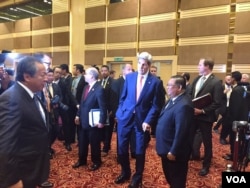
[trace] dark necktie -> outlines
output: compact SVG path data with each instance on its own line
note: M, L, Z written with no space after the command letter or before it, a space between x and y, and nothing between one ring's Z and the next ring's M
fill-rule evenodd
M84 92L83 99L84 100L85 100L89 92L90 85L87 85Z
M165 108L166 109L167 109L174 105L173 101L174 100L170 99Z
M46 119L44 110L42 109L42 105L38 98L38 97L35 93L33 98L38 109L43 120L46 126Z

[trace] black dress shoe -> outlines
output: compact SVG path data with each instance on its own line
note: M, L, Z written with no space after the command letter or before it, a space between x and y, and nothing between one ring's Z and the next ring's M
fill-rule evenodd
M136 159L136 154L133 152L131 152L131 157L132 159Z
M208 174L209 170L209 168L202 168L199 172L198 174L201 176L206 176Z
M72 168L75 168L73 169L78 168L81 166L85 166L86 164L86 163L78 161L73 165L72 164Z
M227 154L224 156L221 157L224 158L226 160L234 161L233 160L233 158L231 154Z
M72 151L72 149L70 145L71 144L66 144L65 147L67 151Z
M201 159L201 157L199 156L191 156L190 159L192 161L200 161Z
M140 179L140 180L134 181L132 180L133 181L129 184L128 188L141 188L142 186L142 180Z
M43 183L38 185L39 187L44 188L48 188L53 187L53 183L49 182L50 181L47 181L43 182Z
M117 184L121 184L130 179L130 175L126 175L122 174L120 175L116 178L114 182Z
M224 139L220 139L220 144L225 145L230 144Z
M100 165L98 164L93 164L92 166L91 164L90 171L94 171L100 168Z

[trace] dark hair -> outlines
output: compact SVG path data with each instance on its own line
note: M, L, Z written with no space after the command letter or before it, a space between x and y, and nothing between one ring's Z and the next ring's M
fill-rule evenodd
M5 67L5 71L8 75L13 76L14 76L14 71L15 73L14 69L6 68Z
M204 59L204 66L208 66L210 70L213 70L214 64L214 63L213 59L209 58L201 58Z
M48 73L52 72L53 74L54 70L55 69L48 68L47 70L47 74Z
M92 65L92 67L96 68L99 73L99 67L96 65Z
M182 89L186 89L186 81L184 77L179 75L175 75L170 77L172 78L170 79L174 79L175 80L175 84L178 86L182 86Z
M72 65L75 66L77 71L78 69L80 72L81 73L85 72L84 71L84 66L80 64L76 64Z
M56 66L54 67L53 68L53 72L54 72L56 68L60 68L61 70L61 67L60 66Z
M186 72L185 72L181 75L186 79L184 80L189 81L190 79L190 74Z
M109 66L107 65L102 65L101 68L107 68L108 72L109 70Z
M69 73L69 66L66 64L61 64L60 67L61 69L67 71L65 72Z
M234 78L236 82L240 82L242 77L242 75L239 71L235 71L231 73L232 78Z
M19 61L21 62L18 62L16 72L16 81L20 81L20 82L24 81L24 73L29 74L32 78L36 73L37 71L36 62L41 64L43 63L39 61L34 57L30 56L26 56Z

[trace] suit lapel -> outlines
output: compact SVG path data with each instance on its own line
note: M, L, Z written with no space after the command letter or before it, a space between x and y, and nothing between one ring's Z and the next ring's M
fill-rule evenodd
M97 86L97 84L101 84L99 83L97 81L89 91L87 95L86 99L92 96Z

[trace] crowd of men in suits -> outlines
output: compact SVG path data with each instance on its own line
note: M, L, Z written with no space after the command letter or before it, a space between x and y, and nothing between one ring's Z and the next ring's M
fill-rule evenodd
M12 186L21 187L53 187L52 183L48 182L49 170L49 158L52 159L54 153L53 144L56 139L63 140L64 147L68 152L72 150L71 144L78 142L78 159L72 167L76 168L87 165L88 148L91 147L91 159L92 163L89 168L92 172L99 169L102 163L102 158L108 155L111 148L111 142L113 130L117 130L117 160L121 167L121 174L114 180L117 185L129 180L132 175L131 181L128 187L133 188L141 187L145 162L146 149L150 139L150 130L152 137L156 137L156 151L161 158L163 171L167 181L174 188L185 188L190 157L195 160L200 159L200 149L201 141L204 145L204 156L199 176L208 175L213 156L212 147L212 136L213 124L217 119L219 113L222 117L222 127L221 140L225 140L229 134L230 154L223 157L228 160L233 160L235 133L231 128L232 122L242 120L248 121L250 108L249 99L249 78L245 73L243 83L241 82L242 74L236 70L230 74L230 88L223 88L222 81L213 74L214 61L211 59L201 58L198 64L199 74L190 85L189 81L190 77L188 73L172 76L164 89L162 80L156 75L157 67L152 65L152 55L147 52L143 52L138 55L138 71L133 71L131 64L125 64L122 68L122 75L117 79L111 78L109 66L103 64L100 69L95 66L86 69L80 64L74 64L70 74L68 64L62 64L51 69L51 59L45 54L40 53L25 57L18 63L16 73L16 84L13 80L5 89L0 96L0 158L3 162L0 168L0 180L4 182L0 187ZM192 100L208 93L211 95L211 102L201 108L193 106ZM90 124L89 112L98 109L99 114L99 122ZM131 174L129 151L135 160L135 173ZM34 167L30 169L26 162L27 158L33 159ZM3 69L0 69L0 77L2 81L4 77ZM30 129L27 125L39 125L39 127ZM34 172L34 168L43 168L41 172ZM35 112L33 117L28 116L29 111ZM199 133L201 139L195 139ZM37 151L37 146L41 147L41 151ZM43 143L38 143L38 139L43 140ZM39 153L40 158L34 159ZM10 114L16 117L11 119ZM165 104L166 94L168 99ZM32 130L35 135L30 135ZM25 106L25 110L20 110ZM32 172L34 176L29 176Z

